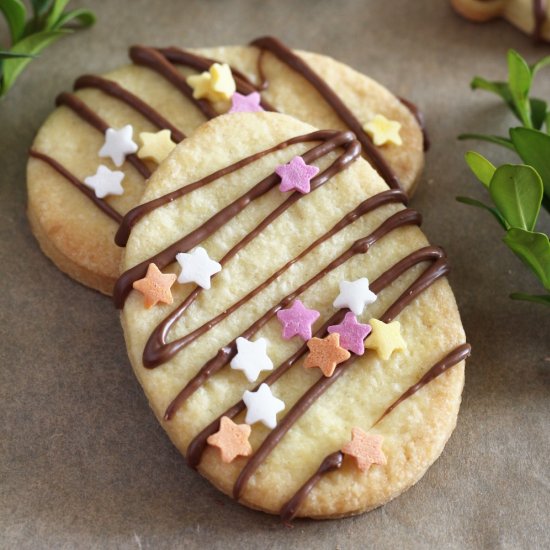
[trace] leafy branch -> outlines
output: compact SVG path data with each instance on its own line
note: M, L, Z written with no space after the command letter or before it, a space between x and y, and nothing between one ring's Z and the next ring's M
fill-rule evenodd
M95 23L96 17L89 9L79 9L64 11L70 0L31 0L33 15L27 21L27 9L21 0L0 0L0 9L6 20L11 38L11 47L6 50L0 48L0 98L4 96L13 85L15 81L28 64L34 58L49 45L61 37L75 30L88 27Z
M532 295L516 292L510 298L540 303L550 306L550 241L546 234L534 230L542 204L550 213L550 113L546 101L529 96L534 77L544 67L550 65L550 55L531 66L513 49L508 54L508 82L490 81L476 76L471 83L472 89L482 89L496 94L505 102L522 125L509 129L509 137L479 134L462 134L458 139L475 139L490 142L516 152L524 164L505 164L497 168L488 160L478 153L470 150L466 155L466 162L478 180L482 183L489 193L493 206L467 197L457 197L458 201L487 210L505 230L504 242L533 272L546 290L546 294Z

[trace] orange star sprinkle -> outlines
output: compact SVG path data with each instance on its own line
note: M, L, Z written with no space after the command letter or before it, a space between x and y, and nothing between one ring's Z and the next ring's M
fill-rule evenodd
M317 367L323 372L324 376L328 377L332 376L336 366L346 360L350 357L350 353L339 345L340 337L339 333L334 333L322 339L314 337L306 343L310 351L304 362L304 368L310 368Z
M236 424L228 416L222 416L220 423L220 430L207 438L207 443L220 449L221 453L221 458L224 463L230 463L238 456L249 456L252 452L252 448L248 440L251 430L251 426L247 424Z
M173 274L163 274L154 263L150 263L145 278L138 280L133 283L133 288L144 294L144 304L147 309L155 305L159 302L163 302L167 304L173 304L173 299L172 294L170 289L176 280L177 275Z
M352 430L352 440L341 449L342 452L355 458L357 463L358 468L362 471L367 471L372 464L386 465L387 460L381 448L383 437L375 434L370 434L355 426Z

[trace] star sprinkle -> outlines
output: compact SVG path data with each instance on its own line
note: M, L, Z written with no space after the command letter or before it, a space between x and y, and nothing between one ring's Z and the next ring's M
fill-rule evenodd
M221 458L224 463L230 463L238 456L249 456L253 451L248 439L251 432L251 427L247 424L236 424L228 416L223 416L220 421L220 430L207 438L207 443L220 449L221 453Z
M236 85L228 64L224 64L214 63L209 70L197 75L189 76L186 80L187 84L193 89L193 98L198 99L205 98L215 102L220 101L229 100L236 91Z
M312 336L312 324L319 318L320 313L315 310L306 308L300 300L295 300L291 307L277 312L277 317L283 326L283 330L282 335L284 339L289 339L297 335L305 341L309 340Z
M337 333L340 335L340 346L358 355L364 355L364 340L372 330L369 324L362 324L358 322L356 317L352 312L348 312L345 316L343 322L337 325L329 326L327 330L330 334Z
M399 122L390 120L378 113L374 118L362 127L371 138L375 146L381 146L387 143L391 143L398 146L402 145L402 140L399 133L401 126Z
M371 304L378 298L369 288L369 283L367 278L361 278L352 282L344 281L340 281L340 293L332 304L336 308L349 308L355 315L359 315L362 313L365 306Z
M133 288L144 294L144 306L148 309L160 302L168 304L173 304L173 298L170 290L176 279L176 274L163 274L154 263L149 264L145 278L138 280L133 283Z
M143 132L138 135L142 143L142 146L137 153L139 158L152 160L158 164L165 160L176 146L176 143L172 141L170 130L165 129L158 132Z
M257 422L262 422L267 428L274 429L277 424L276 416L278 412L282 411L285 407L285 403L273 395L270 388L267 384L262 383L256 392L244 391L243 400L247 408L247 412L245 422L251 425Z
M132 139L133 133L133 129L131 125L127 125L120 129L108 128L105 133L105 142L99 152L99 157L110 157L115 165L119 167L124 163L126 155L134 153L138 150L138 146Z
M348 351L341 347L339 342L340 338L339 333L333 333L323 339L317 338L313 338L306 343L311 353L306 357L304 364L304 368L311 368L318 367L323 373L325 377L331 377L337 365L348 359L351 355Z
M344 454L351 456L356 460L358 468L363 472L368 470L372 464L384 465L387 464L387 460L381 448L383 437L375 434L370 434L355 426L352 430L352 440L344 446L341 450Z
M177 253L176 259L182 269L178 278L178 283L185 283L194 282L205 289L211 289L211 277L215 274L221 271L222 268L220 264L211 259L205 249L201 247L198 247L189 253Z
M312 178L319 172L319 168L315 166L306 164L302 157L296 156L288 163L277 167L275 171L281 178L281 182L278 189L282 192L287 192L293 190L299 191L300 193L305 194L310 192L310 183Z
M260 105L261 99L260 93L255 92L245 95L236 92L231 96L232 105L228 113L245 113L260 112L264 111L263 107Z
M375 350L379 357L384 360L389 359L393 352L397 350L403 350L407 347L406 343L402 337L400 331L400 323L395 321L388 324L376 319L372 319L368 321L372 328L372 332L365 342L365 348Z
M119 171L113 171L103 165L100 165L97 170L95 175L86 177L84 180L84 184L93 190L98 198L103 198L108 195L119 195L123 194L124 190L121 183L125 176L123 172Z
M261 371L273 369L273 364L267 353L267 347L268 341L264 338L260 338L253 342L242 337L238 337L236 343L238 352L231 362L230 365L232 369L243 371L249 382L254 382L258 377Z

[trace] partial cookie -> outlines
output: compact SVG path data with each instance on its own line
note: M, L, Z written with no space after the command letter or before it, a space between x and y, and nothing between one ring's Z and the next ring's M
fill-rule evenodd
M411 111L387 90L367 77L328 57L304 52L293 53L274 39L261 39L256 46L219 48L192 53L173 48L159 50L136 46L129 51L134 65L126 66L101 77L87 75L76 80L74 94L62 93L56 101L60 106L45 122L34 141L28 165L29 217L33 231L45 253L65 272L82 283L110 295L118 273L120 249L112 242L121 216L138 202L150 174L176 143L181 141L206 120L229 110L279 110L321 127L348 129L350 124L390 185L400 185L411 194L423 166L422 132ZM235 71L215 72L214 60L231 64ZM382 145L374 146L362 127L370 123L369 133L384 140ZM228 86L226 92L215 92L215 86ZM261 99L255 95L256 86L261 87ZM398 124L397 131L391 131L391 122ZM379 115L384 115L390 122L381 122Z
M130 361L157 418L188 462L222 491L250 507L281 515L286 520L299 516L330 518L354 514L380 506L416 483L441 452L455 426L464 379L464 359L469 353L455 301L445 277L449 267L443 250L430 245L419 229L420 215L404 206L405 193L390 189L360 154L360 145L351 132L320 130L278 113L225 115L205 124L179 146L151 177L141 203L123 222L118 238L129 236L123 258L123 272L115 288L115 303L122 308L122 320ZM150 307L151 269L158 278L157 267L165 278L160 284L167 302Z
M451 0L452 5L459 14L473 21L483 22L502 17L527 34L532 35L535 41L550 41L550 5L544 0Z

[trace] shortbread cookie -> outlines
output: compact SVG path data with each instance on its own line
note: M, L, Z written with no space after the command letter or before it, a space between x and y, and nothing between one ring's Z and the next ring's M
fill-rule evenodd
M483 22L502 17L526 33L532 35L535 41L550 41L550 4L544 0L451 0L452 5L458 13L473 21Z
M464 378L464 359L469 353L455 301L445 277L448 267L444 251L429 244L419 228L420 214L404 206L405 193L389 188L360 154L360 144L350 131L320 130L279 113L223 115L205 124L179 146L151 177L141 203L122 222L119 238L128 238L122 264L123 273L115 286L115 302L120 309L130 361L157 418L188 462L222 491L250 507L281 515L287 520L295 516L329 518L354 514L380 506L414 484L440 454L456 423Z
M363 145L363 149L391 186L401 186L408 194L413 191L423 164L421 129L413 116L415 106L402 102L377 83L329 57L303 52L294 53L274 39L260 39L254 46L218 48L191 53L174 48L160 49L134 47L129 51L134 64L114 71L102 77L87 75L76 80L74 94L64 93L57 98L58 108L46 121L34 141L28 165L29 220L43 250L62 270L82 283L109 294L118 274L120 251L113 239L122 215L138 202L149 175L174 146L204 121L227 111L279 110L320 127L354 130Z

